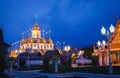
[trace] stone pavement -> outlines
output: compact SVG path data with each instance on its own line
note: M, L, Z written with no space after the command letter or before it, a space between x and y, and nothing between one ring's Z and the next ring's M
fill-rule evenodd
M98 74L84 73L77 72L73 73L75 72L71 73L69 73L57 74L43 73L41 73L41 72L37 70L29 71L18 71L14 70L13 72L13 76L15 76L12 78L63 78L68 77L77 76L81 78L120 78L120 75L112 75Z
M82 78L120 78L120 75L110 75L100 74L96 74L86 73L82 73L77 72L73 73L69 73L61 74L57 75L57 78L61 78L68 77L76 76Z

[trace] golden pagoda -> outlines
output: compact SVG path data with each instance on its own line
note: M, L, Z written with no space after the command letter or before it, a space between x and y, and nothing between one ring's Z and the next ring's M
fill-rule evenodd
M112 63L112 65L120 65L120 20L118 20L115 27L115 31L112 35L111 33L110 40L110 55ZM109 65L108 56L108 52L107 43L106 45L102 47L102 48L100 51L99 47L95 47L94 45L94 53L96 56L97 54L99 58L98 62L99 60L99 65L102 65L102 60L104 61L104 65ZM101 51L102 49L103 53L103 56L102 55ZM105 58L103 59L101 58Z
M111 35L110 40L110 47L111 55L112 63L115 64L120 64L120 20L118 20L116 26L115 31L113 35Z
M40 52L42 56L43 55L44 55L46 51L51 50L55 49L54 48L54 45L52 39L49 37L48 39L43 36L41 36L41 31L37 23L35 23L31 31L31 35L27 38L24 38L21 40L19 48L15 49L10 52L10 57L17 57L17 56L19 53L28 52L28 51L32 53L35 52Z

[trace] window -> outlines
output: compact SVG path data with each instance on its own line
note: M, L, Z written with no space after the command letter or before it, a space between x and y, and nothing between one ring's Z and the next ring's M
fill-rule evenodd
M38 47L39 49L39 45L38 43Z
M46 48L46 45L44 45L44 48Z
M36 44L34 44L34 47L36 47Z
M42 46L41 44L41 48L42 50Z
M47 48L49 48L49 45L47 45Z
M52 48L52 45L50 45L50 48Z

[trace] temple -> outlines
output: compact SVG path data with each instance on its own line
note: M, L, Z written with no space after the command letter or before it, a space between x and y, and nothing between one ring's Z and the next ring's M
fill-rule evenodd
M41 55L44 55L46 51L50 50L54 50L54 45L52 40L49 35L49 38L45 38L44 35L44 31L43 33L43 34L42 34L40 29L38 25L38 23L35 23L33 27L30 31L31 34L29 34L28 37L25 37L23 32L23 37L21 41L20 42L19 46L17 48L15 47L16 48L12 47L14 48L10 50L10 57L17 57L19 53L29 52L32 53L36 52L40 52Z
M115 32L112 36L111 34L110 41L110 48L112 61L113 64L120 64L120 20L118 20L116 25Z
M115 32L114 33L110 35L110 53L112 64L113 65L120 65L120 20L118 20L116 25L115 28ZM102 54L100 50L99 51L99 47L94 47L94 54L99 56L99 65L102 65L102 63L102 59L104 64L103 65L110 65L109 64L108 58L108 54L107 43L106 45L102 47L103 54L103 58L102 55Z

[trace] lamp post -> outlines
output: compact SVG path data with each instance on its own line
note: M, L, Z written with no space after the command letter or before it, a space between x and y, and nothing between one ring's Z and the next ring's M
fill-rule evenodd
M82 50L80 50L78 54L78 56L81 56L82 58L82 67L83 65L83 57L84 51Z
M62 50L64 50L65 42L66 41L63 41L63 45Z
M20 54L18 50L16 50L17 55L18 54L17 59L18 63L17 61L18 64L17 66L19 69L19 54Z
M57 43L59 44L59 48L61 51L61 42Z
M56 49L60 48L59 47L59 41L57 41L56 44Z
M97 43L98 47L98 49L101 53L102 58L102 62L101 66L104 66L104 48L106 43L104 39L102 42L98 41Z
M68 57L68 53L70 49L70 46L65 46L64 50L67 52L67 68L68 66L68 62L69 58Z
M51 31L49 29L49 39L51 38L51 34L50 36Z
M101 28L101 34L107 36L108 42L108 54L109 66L109 74L113 74L112 64L110 54L110 36L115 30L114 25L113 27L112 23L108 31L107 32L104 26Z
M30 65L30 57L29 52L30 54L28 47L26 49L27 54L28 52L27 57L27 62L28 62L27 66L29 69Z

